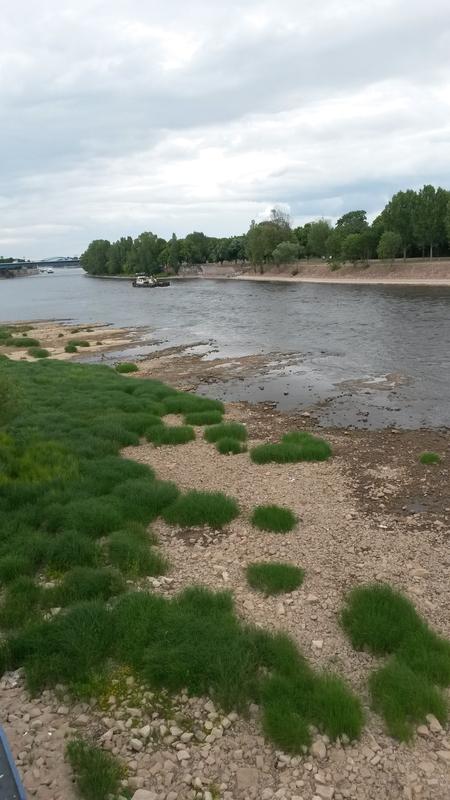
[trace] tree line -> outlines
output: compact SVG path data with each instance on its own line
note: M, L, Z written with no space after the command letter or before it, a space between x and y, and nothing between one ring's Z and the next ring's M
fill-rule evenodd
M349 211L337 220L335 225L323 218L309 222L302 226L292 227L289 215L277 208L273 209L269 219L258 223L252 221L246 234L228 237L212 237L196 231L179 240L175 233L168 241L150 232L141 233L137 238L123 237L113 243L103 239L93 240L79 260L88 273L100 275L133 274L139 273L152 274L165 270L175 273L184 265L193 266L207 263L248 262L263 271L265 265L289 263L298 259L317 258L329 260L332 265L348 262L357 263L377 258L391 262L398 257L421 257L450 254L450 191L429 184L418 191L410 190L396 192L379 216L369 225L365 210Z

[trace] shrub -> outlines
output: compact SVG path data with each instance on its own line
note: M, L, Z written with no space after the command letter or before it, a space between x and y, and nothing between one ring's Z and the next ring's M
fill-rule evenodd
M304 577L304 571L294 565L282 563L261 563L248 564L246 574L249 585L253 588L263 592L268 595L292 592L302 584Z
M113 755L81 739L75 739L68 743L66 750L66 755L72 768L79 793L84 800L107 800L110 796L119 796L121 781L126 773L125 769Z
M156 446L169 445L179 445L187 443L195 439L195 432L193 428L189 426L172 426L170 427L162 425L153 425L146 433L146 438Z
M245 425L238 423L222 423L217 425L213 425L207 428L204 433L204 437L208 442L213 443L225 438L230 439L234 439L240 441L245 441L247 438L247 431Z
M76 347L81 347L85 348L86 347L90 347L90 342L86 340L77 339L73 339L69 341L69 345L70 343Z
M387 665L372 674L369 681L370 690L374 709L383 715L390 734L398 739L407 741L412 738L414 731L414 726L425 720L427 714L433 713L441 722L445 723L447 716L446 703L440 692L422 676L413 671L404 663L394 658L389 661Z
M39 359L48 358L50 355L49 351L43 348L35 347L30 347L27 351L29 355L36 359Z
M224 438L218 440L215 445L218 452L224 455L238 454L242 453L246 451L246 446L238 440L233 438Z
M262 530L278 533L283 533L291 531L297 525L297 518L291 510L274 505L269 505L265 506L259 506L255 508L252 514L251 519L252 524Z
M13 346L21 348L38 347L40 344L39 340L29 337L23 337L18 336L14 337L11 337L6 340L6 344L9 346Z
M306 461L323 461L328 459L332 453L330 445L324 440L307 433L301 432L293 432L293 433L285 435L280 443L259 445L251 450L250 455L251 459L254 463L261 464L272 462L279 463L292 463Z
M210 493L193 490L182 495L163 511L163 517L168 523L179 525L183 527L207 525L217 528L223 527L239 515L239 509L235 500L221 493Z
M116 372L123 374L136 372L138 371L138 367L135 363L129 362L121 362L115 366Z
M136 576L148 575L153 576L165 574L168 570L168 563L161 554L150 547L150 542L143 540L129 529L112 533L107 542L108 556L111 563L122 571L125 575Z
M207 411L192 412L185 414L185 423L188 425L199 426L219 424L222 420L222 412L219 410L211 410Z
M420 463L427 465L432 464L438 464L441 462L441 458L438 453L432 452L423 452L419 458Z
M48 594L46 599L47 605L56 606L66 606L80 601L97 600L106 600L125 591L125 584L121 575L116 570L108 568L76 567L64 575L61 584L53 589L48 590Z
M64 349L66 353L74 353L78 352L78 349L76 345L72 343L70 343L66 345Z

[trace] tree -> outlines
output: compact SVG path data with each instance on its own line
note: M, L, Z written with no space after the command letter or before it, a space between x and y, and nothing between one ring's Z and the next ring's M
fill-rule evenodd
M385 231L382 235L378 244L377 251L378 257L383 260L390 260L392 262L402 249L402 244L403 244L401 235L397 232L391 231Z
M450 194L441 188L436 189L431 185L425 185L418 193L416 197L414 221L414 232L417 243L423 250L428 246L430 259L433 257L433 251L435 247L444 244L446 240L446 211Z
M167 247L167 264L174 273L177 274L179 270L180 266L180 246L177 238L174 232Z
M116 274L120 274L124 272L128 256L133 246L133 239L130 237L122 237L111 245L108 252L107 265L107 272L112 275Z
M270 219L257 224L253 220L247 235L247 252L252 265L260 265L260 271L263 272L263 265L272 259L272 255L276 247L282 242L286 241L295 242L296 238L291 229L288 215L276 208L271 211Z
M310 223L307 235L307 246L308 254L315 256L322 257L327 254L327 241L332 230L330 223L326 219L321 219L314 222Z
M186 259L189 264L201 264L206 263L208 259L209 247L208 239L204 233L195 231L192 233L187 235L184 240L184 247Z
M417 196L413 190L399 191L394 195L383 211L380 217L385 224L388 231L396 232L400 235L404 261L408 250L414 243L414 225Z
M107 240L98 239L91 242L85 252L80 257L80 262L83 268L90 274L106 274L108 271L107 267L109 252L111 245L109 241Z
M342 255L345 261L350 261L354 264L363 258L365 245L364 239L362 233L353 233L345 237L342 244Z
M166 245L165 240L161 239L151 232L144 232L135 239L132 247L128 254L125 269L127 273L134 274L139 273L152 274L160 270L163 262L162 253Z
M296 242L292 242L284 241L277 245L277 247L273 250L272 257L273 261L278 265L285 263L289 263L293 261L297 258L298 254L298 245Z
M340 231L344 237L352 234L356 234L363 233L368 227L366 211L362 210L356 210L345 213L336 223L336 229Z

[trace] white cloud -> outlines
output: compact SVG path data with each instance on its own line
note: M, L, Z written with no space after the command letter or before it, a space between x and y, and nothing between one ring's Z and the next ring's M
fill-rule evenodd
M274 203L289 208L299 222L322 215L333 217L357 205L375 214L394 190L427 182L450 185L450 67L449 63L450 19L446 0L431 0L425 5L416 0L325 0L319 5L296 0L207 2L116 0L70 0L63 4L50 0L32 6L25 0L5 0L3 45L0 54L0 146L3 157L0 190L0 245L31 256L81 251L94 236L112 238L150 228L167 237L175 229L181 236L194 228L222 235L246 230L250 218L260 218Z

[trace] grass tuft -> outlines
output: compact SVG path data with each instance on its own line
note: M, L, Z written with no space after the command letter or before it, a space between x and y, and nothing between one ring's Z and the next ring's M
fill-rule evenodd
M68 743L66 749L66 756L71 766L79 794L85 800L107 800L120 794L121 780L126 776L126 769L113 755L92 744L76 738Z
M184 527L208 525L214 528L220 528L229 523L239 515L239 509L235 500L219 492L210 493L193 490L182 495L163 511L163 517L166 522Z
M121 362L115 366L115 371L121 374L133 373L138 371L138 367L135 363L129 362Z
M245 425L238 423L220 423L222 424L213 425L207 428L204 433L204 437L208 442L213 443L217 442L222 439L234 439L240 441L246 441L247 437L247 431Z
M434 452L427 451L422 453L419 458L420 463L426 465L438 464L441 463L441 459L440 455Z
M329 443L322 439L305 432L293 432L283 436L281 442L274 444L263 444L253 448L250 452L251 459L254 463L263 464L272 462L277 463L288 463L318 461L325 461L333 454Z
M226 438L220 439L216 442L215 446L218 452L224 455L240 454L246 451L246 447L245 444L234 438Z
M37 347L30 347L27 351L29 355L36 359L41 359L48 358L50 355L49 351L43 348Z
M291 592L300 587L303 582L304 576L304 570L290 564L282 563L260 563L248 564L246 574L249 585L253 588L263 592L268 595L272 595Z
M100 600L106 600L125 591L125 583L120 573L113 569L109 568L76 567L65 574L60 585L48 590L45 600L47 606L67 606L81 601Z
M13 346L21 348L39 347L40 343L36 338L16 336L8 338L5 343L8 346Z
M291 531L297 524L297 518L291 510L274 505L269 505L265 506L259 506L255 508L252 514L251 519L252 524L262 530L278 533L285 533Z
M107 549L109 561L126 575L131 577L164 575L168 570L168 562L159 552L150 547L149 536L146 541L132 529L127 529L115 532L108 538Z
M76 345L72 343L70 343L66 345L64 349L66 353L74 353L78 352L78 349Z
M195 432L191 426L177 426L153 425L146 433L146 438L156 446L169 445L178 445L185 444L196 439Z
M69 344L71 344L77 347L84 347L82 348L90 347L90 342L86 340L78 339L73 339L69 341Z
M178 392L174 394L166 395L163 399L166 414L184 414L196 412L201 412L215 410L224 413L224 406L222 402L192 394Z

